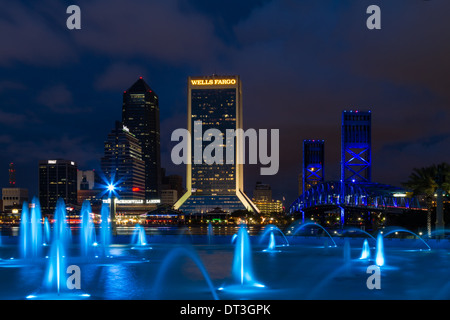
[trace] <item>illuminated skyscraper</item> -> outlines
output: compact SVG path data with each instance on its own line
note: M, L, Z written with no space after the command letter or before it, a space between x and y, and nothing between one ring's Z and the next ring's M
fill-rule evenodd
M122 122L139 141L142 149L142 159L145 164L145 200L158 199L161 185L161 171L160 148L160 131L159 104L158 97L145 81L140 77L129 89L124 92L123 97Z
M101 168L104 175L103 179L107 182L115 183L119 198L124 199L144 199L145 175L145 164L142 158L142 149L138 139L121 123L117 121L113 130L112 130L104 144L104 155L101 159Z
M219 76L215 75L207 77L188 77L188 130L191 136L191 143L188 143L188 157L192 160L187 165L186 192L174 207L188 213L205 213L219 207L228 212L245 209L258 212L259 211L243 191L243 164L238 164L236 160L240 155L240 140L236 139L228 141L225 137L227 129L237 130L242 128L242 93L241 82L238 76ZM224 159L224 163L206 164L202 157L199 164L194 157L198 151L202 154L209 142L201 142L202 138L197 131L194 121L201 121L203 133L210 129L217 129L221 132L224 144L234 143L235 148L233 164ZM194 140L200 143L201 149L195 150Z
M67 206L72 206L77 205L77 165L74 161L57 159L58 160L45 160L39 161L39 201L43 212L53 214L55 209L58 198L62 198L65 202Z

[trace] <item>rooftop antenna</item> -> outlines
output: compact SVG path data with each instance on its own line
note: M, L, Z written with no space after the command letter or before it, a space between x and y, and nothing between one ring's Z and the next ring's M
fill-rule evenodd
M11 162L9 165L9 185L12 187L14 187L16 182L15 176L15 172L14 163Z

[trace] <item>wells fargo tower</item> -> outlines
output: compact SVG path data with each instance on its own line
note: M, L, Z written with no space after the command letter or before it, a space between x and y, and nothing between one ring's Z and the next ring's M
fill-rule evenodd
M124 91L123 96L122 121L123 125L139 140L142 150L142 159L145 164L145 199L149 200L154 199L158 199L160 195L161 177L160 136L159 100L156 94L144 80L141 76L128 90Z
M191 161L187 162L186 177L186 186L187 192L175 204L175 209L179 209L186 213L207 213L217 208L229 213L238 210L259 211L243 191L243 164L237 163L241 151L240 146L241 140L234 138L233 142L225 139L226 130L233 130L242 129L242 90L240 78L236 76L223 76L213 75L204 77L188 77L188 129L191 139L187 146L187 156ZM228 162L208 164L204 161L198 162L195 158L196 151L199 141L195 141L197 135L195 122L201 121L203 133L210 129L218 129L223 135L224 144L234 143L235 150L233 163ZM201 153L207 144L200 141Z

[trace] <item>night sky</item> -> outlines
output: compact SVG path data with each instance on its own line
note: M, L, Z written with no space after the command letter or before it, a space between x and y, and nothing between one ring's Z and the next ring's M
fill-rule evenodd
M225 0L162 0L10 1L0 0L0 187L8 187L8 163L15 162L17 186L28 188L31 196L37 195L38 160L57 158L74 160L82 170L98 168L104 141L117 120L121 119L122 93L142 76L160 98L162 165L169 174L181 174L185 181L185 165L174 166L169 155L175 143L170 141L172 130L187 127L187 77L216 74L240 76L243 83L244 111L244 128L280 129L280 170L276 176L259 176L259 165L245 165L245 190L251 197L256 180L271 184L276 200L284 196L288 207L296 197L298 190L297 176L300 172L303 139L325 139L325 179L330 180L339 178L341 110L372 110L373 181L396 185L407 179L412 169L450 160L450 23L448 19L450 1L446 0L351 0ZM381 7L381 30L368 30L366 8L373 3ZM74 3L81 8L81 30L68 30L66 8Z

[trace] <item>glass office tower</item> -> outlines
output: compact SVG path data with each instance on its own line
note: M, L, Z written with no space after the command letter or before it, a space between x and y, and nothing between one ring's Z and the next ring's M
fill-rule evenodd
M58 198L62 198L65 202L67 206L73 206L77 205L77 166L75 162L70 160L57 159L55 160L43 160L39 161L39 200L42 212L49 214L53 214L55 209Z
M175 205L175 209L179 209L187 213L207 213L217 208L230 213L237 210L259 211L243 191L243 164L239 164L236 160L239 156L241 142L233 137L227 140L226 135L227 130L233 130L242 129L242 90L239 76L220 76L214 75L206 77L188 77L188 130L191 135L191 141L188 147L188 157L192 160L187 165L187 192ZM205 141L203 134L209 129L218 129L221 133L224 145L234 143L235 148L233 164L226 161L224 152L224 163L206 164L202 156L198 162L197 153L203 154L210 141ZM201 120L201 132L197 132L200 128L194 124ZM196 150L196 145L202 148Z
M142 149L142 159L145 164L145 199L150 200L155 199L159 199L161 184L160 130L159 107L159 102L158 97L141 76L130 88L123 93L122 122L139 141Z
M101 167L106 181L116 184L116 191L121 199L144 199L145 193L145 164L142 158L142 149L138 139L130 132L126 126L123 126L121 122L116 121L115 127L108 135L107 139L104 144L104 155L101 159Z

